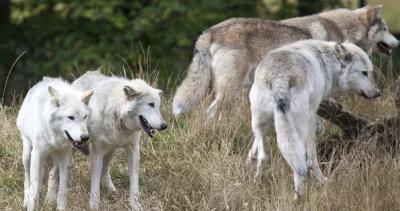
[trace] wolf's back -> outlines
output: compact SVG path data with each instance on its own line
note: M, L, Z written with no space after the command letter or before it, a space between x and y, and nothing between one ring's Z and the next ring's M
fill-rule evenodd
M73 87L78 89L82 91L92 89L96 86L99 82L107 79L107 76L103 75L99 70L94 70L96 71L88 71L84 74L75 80L72 84Z
M210 45L211 41L211 35L206 31L199 37L196 43L194 54L192 61L188 69L187 74L182 83L178 88L174 97L173 102L173 112L176 117L183 113L187 112L191 108L196 105L200 103L209 90L209 87L211 83L211 56L209 50Z

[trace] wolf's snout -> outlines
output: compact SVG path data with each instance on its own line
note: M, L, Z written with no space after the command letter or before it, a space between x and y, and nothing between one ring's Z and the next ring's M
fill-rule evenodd
M377 89L373 91L372 90L370 91L366 91L368 92L363 91L359 92L360 95L367 99L371 99L376 98L381 96L381 91L378 89Z
M87 142L89 139L89 135L87 134L82 135L80 137L82 142Z
M166 123L162 123L160 127L160 130L164 130L167 129L168 125Z
M400 41L398 39L394 44L393 48L395 48L399 47L400 43Z

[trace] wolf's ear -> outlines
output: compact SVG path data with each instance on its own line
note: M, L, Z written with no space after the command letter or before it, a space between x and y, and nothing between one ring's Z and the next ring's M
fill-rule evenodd
M335 46L335 50L342 64L347 64L351 62L353 58L352 54L340 43L337 43Z
M131 98L141 95L141 92L139 92L135 90L131 87L127 85L126 84L123 88L125 95L129 98Z
M155 89L158 94L161 95L163 94L163 91L159 89Z
M57 107L60 105L60 101L59 97L60 99L59 93L56 89L51 86L49 86L48 89L48 91L52 99L52 101Z
M85 90L87 91L83 92L83 94L81 98L81 101L87 105L88 105L89 101L90 100L92 95L93 95L93 91L91 90Z
M370 23L377 19L381 18L381 11L382 5L378 5L374 7L371 7L371 6L367 8L366 17L366 18L368 22L369 23Z

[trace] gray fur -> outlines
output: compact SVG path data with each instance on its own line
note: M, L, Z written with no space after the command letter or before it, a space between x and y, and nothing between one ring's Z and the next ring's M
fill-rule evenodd
M211 84L215 97L214 101L207 110L209 117L212 117L221 101L231 101L238 95L245 86L250 84L254 68L268 52L282 46L299 40L312 39L341 42L346 41L353 42L366 51L373 49L386 54L391 54L391 48L398 47L398 42L387 30L386 24L380 15L380 6L374 7L369 6L358 10L339 9L325 12L315 15L289 19L281 21L270 21L257 18L232 18L215 25L204 31L197 40L195 54L186 77L178 88L173 101L173 111L176 117L187 111L192 107L198 104L207 94Z
M373 82L372 77L373 66L368 56L362 49L351 43L343 43L329 42L318 40L305 40L289 44L269 52L258 66L255 72L255 80L250 92L250 97L252 120L252 128L255 139L249 154L249 161L257 160L257 176L260 172L261 164L267 157L264 148L265 128L270 122L274 122L279 150L293 171L296 197L304 193L304 180L310 168L320 182L326 181L318 164L315 139L316 113L320 103L334 95L338 95L347 92L355 92L367 98L374 98L380 96L380 91Z

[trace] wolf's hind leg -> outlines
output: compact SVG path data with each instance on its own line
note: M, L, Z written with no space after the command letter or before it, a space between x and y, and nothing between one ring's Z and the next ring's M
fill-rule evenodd
M253 116L252 121L252 128L255 139L251 148L248 155L248 163L250 163L254 161L256 161L256 177L259 176L262 170L262 166L264 161L268 158L264 147L264 138L266 135L266 130L269 125L271 125L267 123L274 121L271 119L273 118L272 114L267 113L263 113L261 114L251 115Z
M214 53L212 63L211 65L214 78L213 79L213 90L217 99L211 104L207 110L207 116L209 120L213 118L220 108L223 102L222 108L227 108L231 107L231 103L235 102L237 97L240 96L241 92L244 87L245 80L247 75L250 68L249 62L252 58L248 58L247 54L241 50L228 48L222 48Z
M297 200L303 195L304 195L305 190L304 185L305 175L298 174L297 172L293 172L294 174L294 184L295 188L294 199Z
M254 86L250 94L251 108L251 118L252 130L255 138L252 146L249 152L248 157L248 163L253 163L251 162L256 161L256 177L259 176L262 170L262 166L263 162L267 159L267 155L264 148L264 138L266 134L266 129L271 127L273 123L273 107L271 91L262 87Z
M220 99L221 98L217 97L216 98L207 109L206 112L207 117L206 121L209 122L212 120L213 120L218 108L218 106Z
M320 168L317 156L316 143L316 127L315 129L316 123L316 118L321 118L315 115L311 115L310 117L309 124L309 135L306 148L307 152L307 156L309 165L310 166L313 173L316 177L318 181L319 184L324 184L327 180L327 179L323 174L321 169Z
M112 150L112 151L105 155L104 158L103 164L102 175L101 183L102 187L106 189L109 192L115 192L116 190L116 189L112 181L110 174L110 163L114 155L115 150Z

